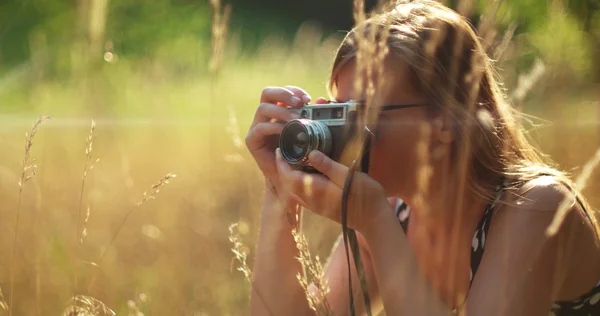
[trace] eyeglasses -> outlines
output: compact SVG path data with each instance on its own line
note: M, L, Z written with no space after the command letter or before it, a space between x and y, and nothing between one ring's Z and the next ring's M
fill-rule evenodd
M373 125L369 124L365 125L365 131L373 137L377 139L377 135L379 128L380 123L379 119L383 112L402 109L412 108L424 106L427 104L417 103L413 104L394 104L384 105L380 106L380 110L375 121ZM358 101L360 110L364 110L365 105L366 107L366 102Z
M383 105L379 108L381 112L395 110L409 108L425 106L425 104L421 103L416 103L412 104L399 104ZM366 102L364 101L359 101L350 100L345 102L354 102L358 104L360 109L363 110L366 106ZM345 103L334 100L327 100L328 103Z
M389 111L393 110L409 108L425 106L425 104L399 104L397 105L385 105L381 106L381 111Z

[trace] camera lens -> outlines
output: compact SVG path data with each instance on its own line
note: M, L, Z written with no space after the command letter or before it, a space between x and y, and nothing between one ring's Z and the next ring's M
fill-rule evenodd
M287 123L280 136L280 147L283 158L289 163L293 165L307 165L308 154L313 150L318 150L329 156L330 153L332 140L329 128L324 124L318 121L314 121L302 119L300 120L293 120Z
M301 159L308 149L308 136L304 128L301 124L291 124L286 131L286 133L281 135L282 141L280 148L288 156L293 159Z

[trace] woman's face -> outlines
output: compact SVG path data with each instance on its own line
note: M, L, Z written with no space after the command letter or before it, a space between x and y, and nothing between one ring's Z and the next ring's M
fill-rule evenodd
M369 175L383 186L388 196L396 196L405 194L412 191L416 183L417 169L419 162L425 162L429 160L427 156L430 146L431 138L424 130L431 126L427 118L424 106L382 111L377 126L377 138L371 151ZM424 100L413 87L408 78L407 66L403 63L395 62L389 64L384 73L385 82L376 92L381 99L383 105L423 104ZM355 62L342 66L337 79L336 100L341 102L349 100L365 100L354 88Z

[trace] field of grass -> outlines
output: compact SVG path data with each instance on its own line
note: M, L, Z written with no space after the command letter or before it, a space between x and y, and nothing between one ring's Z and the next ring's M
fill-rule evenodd
M299 31L292 45L276 37L267 39L258 51L250 54L236 49L234 40L228 44L218 78L206 71L206 56L210 55L209 47L196 48L196 68L177 68L152 60L134 64L123 58L104 62L94 71L74 75L67 81L46 80L31 67L14 79L0 77L0 97L3 110L0 119L0 239L0 287L8 300L16 216L20 212L15 258L14 315L58 315L68 305L73 291L99 299L120 315L138 310L148 315L245 315L250 288L233 260L228 228L235 221L251 256L257 232L263 180L244 147L244 138L263 86L293 84L303 87L315 98L324 94L331 60L339 38L322 38L318 31L307 26ZM583 164L590 159L600 144L598 133L600 88L562 84L550 75L542 78L545 84L536 86L524 105L525 111L542 119L531 133L532 138L563 167L577 175ZM311 249L324 258L340 228L336 225L308 216L305 226ZM26 134L40 115L53 116L40 125L30 152L38 167L35 176L25 183L20 198L18 180L21 176ZM90 162L100 159L88 173L82 190L82 177L86 163L86 143L93 119L96 123ZM146 191L168 173L177 174L155 197L137 206ZM585 191L595 207L600 206L600 175L593 174ZM501 72L511 82L515 82L515 70L507 66ZM87 233L81 245L79 237L84 226ZM89 218L83 223L89 207Z

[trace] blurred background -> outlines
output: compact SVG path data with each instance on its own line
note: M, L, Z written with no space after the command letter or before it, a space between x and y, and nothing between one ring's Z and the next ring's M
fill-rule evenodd
M228 1L215 8L216 2L184 0L4 0L0 2L0 233L0 300L8 303L13 246L15 250L13 315L57 315L63 312L74 292L98 299L119 314L176 315L246 315L250 287L233 261L228 226L235 222L251 259L258 230L262 185L261 176L245 149L244 139L263 86L293 84L305 88L314 98L324 95L334 51L345 33L353 24L351 0L316 1L242 0ZM515 105L534 117L528 127L530 137L564 169L577 176L600 145L600 0L510 0L502 2L496 14L496 39L489 44L503 52L497 58L498 73L504 80L507 95ZM325 259L341 227L307 215L305 227L312 252ZM36 175L19 190L18 180L22 173L26 134L40 115L53 116L40 125L29 154L38 166ZM150 188L169 172L178 175L153 199L136 206ZM593 172L584 190L594 207L600 207L599 176ZM86 145L92 120L96 121L90 163L100 159L81 182L87 162ZM477 0L469 16L475 25L492 2ZM14 241L17 213L20 217L16 245ZM457 9L457 1L444 2ZM377 1L366 1L367 9ZM87 231L81 244L81 230Z

